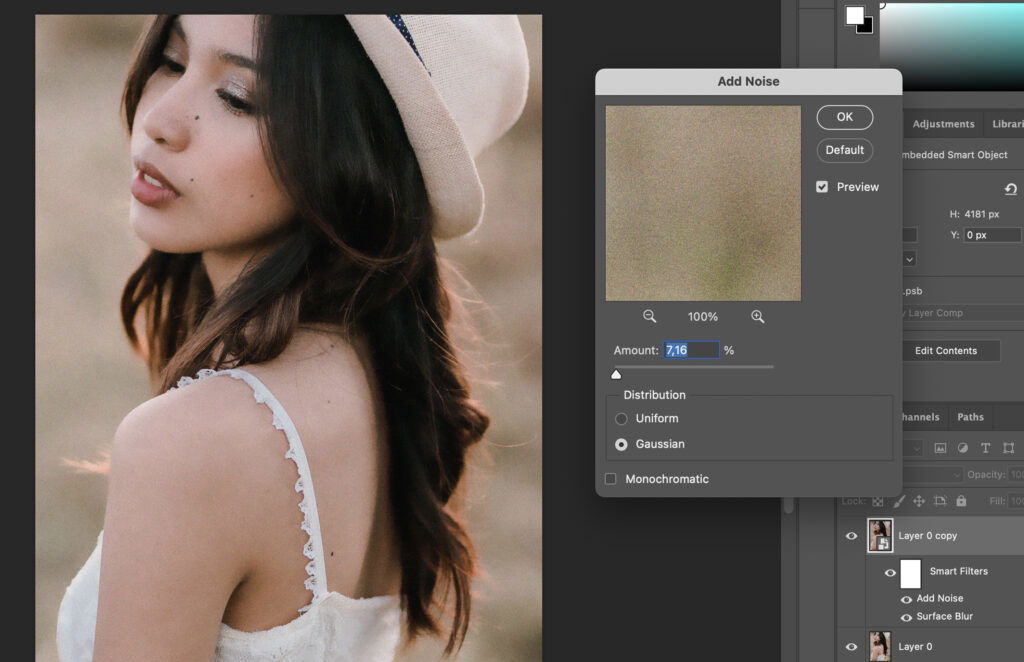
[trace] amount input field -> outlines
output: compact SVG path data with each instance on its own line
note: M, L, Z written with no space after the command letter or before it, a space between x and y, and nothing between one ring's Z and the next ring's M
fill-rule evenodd
M720 359L720 343L716 341L663 341L662 358L672 360Z

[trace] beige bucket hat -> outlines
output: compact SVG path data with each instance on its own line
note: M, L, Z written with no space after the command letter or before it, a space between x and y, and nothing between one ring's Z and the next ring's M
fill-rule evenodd
M465 234L477 227L484 210L484 191L473 159L517 122L526 101L529 65L522 30L515 15L346 15L348 21L393 97L421 169L435 220L434 236L443 239Z

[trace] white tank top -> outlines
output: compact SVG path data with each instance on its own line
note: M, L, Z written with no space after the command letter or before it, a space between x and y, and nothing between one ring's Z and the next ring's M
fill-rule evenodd
M393 660L401 632L400 596L388 595L357 599L328 590L320 523L309 465L296 428L281 404L258 378L243 369L211 370L201 370L196 378L183 377L175 388L217 375L226 375L245 382L251 387L256 401L266 405L273 414L273 425L285 433L289 445L284 457L295 461L299 476L294 490L303 494L300 506L303 516L302 528L309 536L302 552L307 559L305 587L314 594L311 603L299 609L299 616L283 625L256 632L239 631L221 622L214 660L218 662L308 662L339 661L380 662ZM92 662L96 622L102 536L100 532L95 549L66 590L57 618L57 646L60 662Z

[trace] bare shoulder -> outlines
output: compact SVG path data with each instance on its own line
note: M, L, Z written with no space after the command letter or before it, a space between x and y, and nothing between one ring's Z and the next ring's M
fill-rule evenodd
M216 376L152 398L132 411L120 424L113 443L104 527L96 637L98 658L123 659L135 636L139 641L160 642L170 650L187 642L191 652L176 659L210 659L224 608L233 592L254 567L251 538L260 528L262 514L251 489L243 489L243 483L261 480L260 468L272 465L262 454L249 452L249 445L261 446L263 431L256 416L260 408L247 385L225 376Z
M111 478L128 471L137 476L151 476L178 481L195 490L242 494L252 503L250 488L262 479L279 481L282 469L289 471L292 465L283 462L282 432L272 425L272 410L255 399L251 385L225 374L217 374L171 390L139 405L124 418L115 433L111 462ZM267 387L298 428L304 446L335 471L345 472L345 467L361 468L342 461L346 451L363 453L380 441L380 409L371 371L357 344L334 335L300 334L279 357L267 363L243 367ZM330 456L316 452L318 448L334 449Z
M230 502L245 495L244 486L268 459L254 449L267 446L277 431L269 424L270 416L254 399L250 386L224 375L217 375L157 396L139 405L124 418L115 433L111 459L111 481L124 480L129 473L133 484L152 480L173 490L176 498L201 500L213 497ZM214 514L216 509L207 508L195 515Z
M242 449L237 442L264 428L253 418L259 406L254 400L251 389L247 385L229 377L217 375L186 386L170 390L139 405L124 418L115 433L114 453L139 458L153 456L169 459L179 456L183 463L195 457L209 463L237 459Z

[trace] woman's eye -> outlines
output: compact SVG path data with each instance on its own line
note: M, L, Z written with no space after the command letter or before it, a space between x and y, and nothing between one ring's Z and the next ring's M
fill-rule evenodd
M162 55L160 65L172 73L179 74L185 72L185 67L181 64L166 55Z
M245 115L252 114L254 110L253 104L239 97L224 90L219 90L218 95L222 100L230 112L241 115Z

